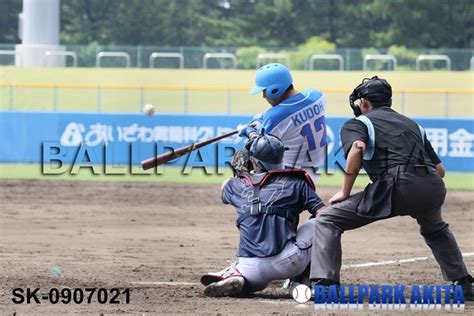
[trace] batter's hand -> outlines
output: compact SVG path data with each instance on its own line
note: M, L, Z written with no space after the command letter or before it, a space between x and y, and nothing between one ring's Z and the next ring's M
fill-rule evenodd
M350 195L345 193L341 190L332 196L329 200L329 202L331 205L336 203L341 202L348 198L349 196Z
M256 130L255 128L250 126L247 124L239 124L236 128L238 131L238 135L241 137L246 137L248 138L251 133L256 132Z

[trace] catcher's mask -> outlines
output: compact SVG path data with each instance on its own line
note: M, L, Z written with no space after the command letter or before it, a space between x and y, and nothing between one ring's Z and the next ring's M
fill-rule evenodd
M356 117L362 114L361 110L359 106L354 102L362 98L366 99L370 101L373 107L377 107L386 106L390 107L392 103L392 89L389 83L384 79L378 78L378 76L374 76L371 78L364 78L362 82L355 88L349 97L349 102L352 109Z
M267 171L283 168L282 164L284 153L288 148L284 147L283 142L276 136L269 134L258 136L253 142L251 146L249 151L250 157L252 157Z

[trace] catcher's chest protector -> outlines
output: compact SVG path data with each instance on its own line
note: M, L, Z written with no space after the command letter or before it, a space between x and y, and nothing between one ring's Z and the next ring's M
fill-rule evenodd
M298 217L290 209L272 206L262 206L260 199L260 191L271 178L277 175L286 175L300 178L307 182L314 191L315 189L314 184L309 175L303 169L289 169L287 170L274 170L260 174L255 174L243 173L238 175L238 177L246 180L253 189L253 195L251 201L252 205L250 210L242 214L237 218L236 224L238 228L242 221L251 216L257 216L260 214L271 214L284 217L292 222Z

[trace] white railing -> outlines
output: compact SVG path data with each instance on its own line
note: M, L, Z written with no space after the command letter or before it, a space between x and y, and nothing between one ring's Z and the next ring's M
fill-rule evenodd
M149 66L150 68L154 68L154 63L155 59L162 58L168 58L179 59L179 66L182 70L184 67L184 58L183 54L179 53L175 53L171 52L167 53L157 52L155 52L151 54L149 58Z
M23 61L22 56L19 52L17 52L14 50L0 50L0 55L11 55L15 57L16 59L16 56L19 56L19 65L23 65Z
M423 61L445 61L446 63L447 70L451 70L451 59L446 55L419 55L416 60L416 69L417 71L420 70L420 63ZM472 61L471 63L471 69L472 67Z
M309 67L307 67L311 70L314 70L314 61L317 60L338 60L339 62L339 70L342 71L344 70L344 59L341 55L337 54L314 54L310 56L309 61Z
M73 67L77 67L77 55L75 52L71 51L47 51L45 52L44 61L44 65L47 66L48 64L48 60L53 56L63 56L67 57L68 56L72 58L73 63Z
M158 91L166 91L176 93L174 102L176 106L182 105L182 110L185 114L190 112L189 99L191 93L200 92L206 92L214 96L218 93L222 97L226 98L227 113L231 114L235 106L242 105L240 96L247 95L248 87L244 86L239 87L217 86L169 86L150 84L105 84L83 83L20 83L0 81L0 93L3 97L1 106L6 105L11 110L15 109L15 99L25 102L24 100L29 98L32 90L52 91L50 93L34 94L36 103L39 97L41 104L46 103L50 104L53 111L60 110L59 103L61 98L61 105L77 98L77 93L70 90L77 90L95 92L95 101L96 111L101 112L105 103L109 109L116 105L115 97L104 102L102 96L105 91L107 95L118 90L127 91L127 94L120 94L129 101L131 111L136 104L136 109L140 109L148 98L147 94L151 92L150 98ZM401 112L405 114L405 109L416 105L417 99L410 99L414 95L437 95L438 105L444 104L444 117L450 117L450 105L455 99L455 105L468 103L474 95L474 89L418 88L409 88L400 90L394 89L394 96L400 96L399 104ZM336 88L322 87L322 91L329 95L337 94L347 96L349 88ZM220 106L215 108L219 114L224 107ZM180 108L173 107L173 111L180 111ZM93 102L88 104L93 107ZM457 98L451 98L453 94Z
M288 65L290 60L288 55L284 54L270 53L261 53L263 54L258 54L256 60L256 68L258 68L262 65L261 64L260 62L265 59L274 59L279 60L283 59L286 61L286 65Z
M370 55L365 55L363 59L363 69L364 71L367 70L368 66L368 61L371 60L391 61L392 61L393 65L393 69L391 70L395 70L397 66L397 60L395 56L388 54L368 54Z
M124 52L99 52L96 56L96 67L101 67L101 62L102 58L106 57L123 58L125 59L126 63L126 67L129 68L130 66L130 56L128 53Z
M208 66L208 60L211 59L231 59L233 63L232 69L236 69L237 65L237 59L235 54L229 53L206 53L203 57L202 61L203 67L204 68L206 69Z

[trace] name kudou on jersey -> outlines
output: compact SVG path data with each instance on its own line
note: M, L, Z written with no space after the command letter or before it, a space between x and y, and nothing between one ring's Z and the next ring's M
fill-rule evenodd
M320 113L324 113L325 107L322 99L319 101L311 107L309 107L300 111L291 117L291 119L295 127L300 125L305 122L315 117L316 116L320 115Z

